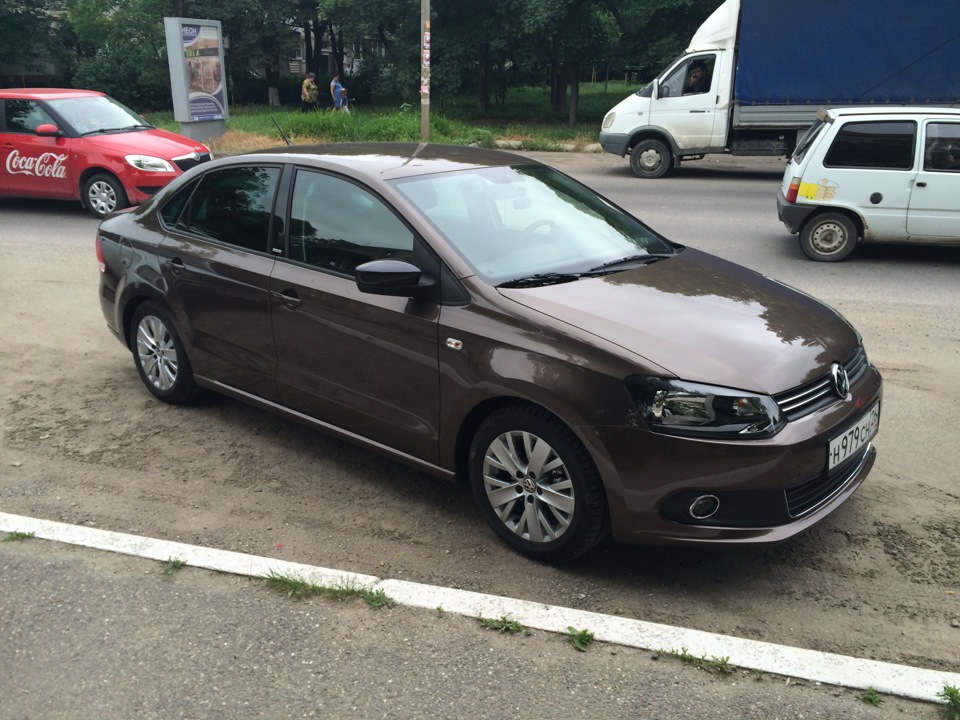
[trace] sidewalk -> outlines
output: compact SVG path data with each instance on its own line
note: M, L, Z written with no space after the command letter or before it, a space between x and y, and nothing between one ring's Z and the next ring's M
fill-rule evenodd
M576 651L564 635L540 630L510 635L484 629L476 620L449 610L403 606L374 610L358 601L339 603L322 597L300 602L277 594L255 578L187 567L165 576L160 562L35 538L0 544L0 692L0 720L36 718L278 718L301 717L354 718L656 718L660 720L699 718L945 718L944 708L884 694L879 708L861 702L859 691L740 669L730 674L710 673L663 654L607 642L593 642L584 654ZM140 539L146 551L154 541Z

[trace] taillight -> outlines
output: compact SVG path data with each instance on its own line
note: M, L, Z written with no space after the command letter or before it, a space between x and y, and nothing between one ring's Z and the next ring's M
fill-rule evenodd
M96 247L96 256L99 266L101 274L105 272L105 264L104 262L101 244L101 237L98 232L97 234L95 243Z
M791 203L795 203L797 198L799 189L801 182L801 177L793 177L786 194L786 200Z

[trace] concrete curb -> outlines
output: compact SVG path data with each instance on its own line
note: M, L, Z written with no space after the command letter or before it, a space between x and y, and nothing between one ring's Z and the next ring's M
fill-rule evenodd
M32 518L0 512L0 531L31 533L38 538L160 561L180 559L190 566L251 577L264 577L273 573L300 578L308 582L329 587L343 585L381 590L400 605L431 610L439 609L468 617L508 618L528 627L566 635L568 627L591 630L597 640L641 649L686 652L695 657L724 658L732 665L826 684L865 690L871 688L881 693L930 702L941 702L937 695L948 685L960 688L960 674L930 670L803 649L527 601L348 572L280 560Z

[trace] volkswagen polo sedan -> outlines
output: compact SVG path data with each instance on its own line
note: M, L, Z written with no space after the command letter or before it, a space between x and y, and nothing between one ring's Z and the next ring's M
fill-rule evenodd
M434 475L468 481L490 526L508 545L531 556L554 560L575 559L607 538L630 543L758 543L785 540L826 517L853 494L874 464L883 385L855 330L838 312L805 294L720 258L669 241L614 204L560 172L521 155L471 148L408 144L345 144L286 148L216 160L187 172L138 208L106 218L97 233L101 306L110 331L132 352L135 368L147 389L165 403L185 403L202 390L213 390L368 447Z

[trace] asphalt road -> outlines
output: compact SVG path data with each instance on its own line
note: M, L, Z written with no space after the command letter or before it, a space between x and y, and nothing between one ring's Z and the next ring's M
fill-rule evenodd
M808 262L777 219L774 198L783 164L774 160L705 160L659 182L634 179L626 162L606 155L535 154L605 193L672 239L735 260L829 301L857 326L887 382L877 466L858 496L814 531L780 548L731 552L665 552L613 546L575 567L557 568L532 563L504 549L483 526L466 494L230 401L211 400L185 413L158 405L139 387L129 358L105 330L96 305L95 222L72 203L0 202L0 510L464 588L823 650L958 672L960 569L955 408L960 400L960 286L955 282L960 248L866 247L837 266ZM7 653L0 653L0 698L0 718L75 717L78 699L92 717L191 717L236 716L389 716L376 708L397 708L396 717L537 717L605 714L614 717L877 717L888 713L933 718L931 706L864 706L849 692L701 673L650 659L648 654L612 649L583 656L558 652L553 637L509 639L479 634L471 624L393 609L371 620L367 610L270 598L245 581L192 570L161 581L154 565L36 542L0 545L0 630ZM323 667L308 682L304 654ZM244 632L257 635L240 649Z

